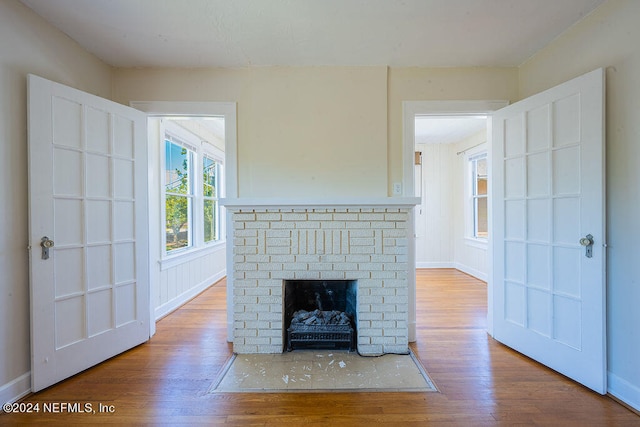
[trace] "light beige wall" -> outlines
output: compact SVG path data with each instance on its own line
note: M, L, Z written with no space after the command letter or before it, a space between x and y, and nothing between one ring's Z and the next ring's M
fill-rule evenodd
M640 300L639 226L640 208L640 103L640 1L634 0L610 0L524 64L520 71L520 97L528 96L599 67L606 67L606 126L607 186L608 278L608 352L609 392L640 409L640 319L638 304Z
M295 68L273 67L268 68L173 70L139 69L117 69L114 75L114 100L126 104L135 100L204 101L234 101L238 103L238 141L239 191L241 197L370 196L390 196L392 182L402 182L402 100L460 100L515 99L517 95L517 68L442 69L367 67L313 67Z
M124 69L115 71L114 88L114 99L127 105L131 100L145 100L234 101L238 103L238 165L239 193L241 197L332 197L387 196L387 112L386 67L317 67L295 68L270 67L249 69L167 70Z
M249 182L247 192L256 197L282 195L300 197L309 195L326 196L386 196L386 130L386 68L316 68L304 69L272 68L268 69L253 69L251 73L251 92L249 117L238 114L241 130L247 128L246 139L239 135L240 190L243 190L242 178ZM247 172L243 167L243 160L251 166Z
M402 139L403 135L402 106L403 101L469 100L504 100L511 101L517 99L518 93L518 70L514 68L391 68L389 73L388 138L388 162L390 174L389 183L402 182Z
M31 73L108 98L111 93L111 69L81 48L66 36L53 28L21 4L13 0L0 0L0 272L0 402L4 402L29 389L30 353L28 260L27 253L28 216L27 197L27 100L26 74Z

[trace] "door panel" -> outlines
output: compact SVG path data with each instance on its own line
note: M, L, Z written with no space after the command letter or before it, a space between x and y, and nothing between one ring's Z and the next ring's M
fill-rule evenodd
M493 182L492 190L493 284L494 335L496 339L601 393L606 392L605 267L604 170L604 70L597 70L498 111L493 118L492 164ZM594 236L592 256L588 257L579 240L589 234Z
M37 391L149 339L149 304L147 238L147 186L146 115L135 110L35 76L29 76L29 159L31 323L32 333L32 390ZM49 259L43 259L40 243L45 235L55 243L49 250Z

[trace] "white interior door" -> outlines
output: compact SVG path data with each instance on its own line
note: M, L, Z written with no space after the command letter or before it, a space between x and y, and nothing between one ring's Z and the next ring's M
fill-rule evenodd
M29 182L32 390L40 390L147 340L149 335L148 237L146 115L134 109L31 75L28 79L29 102ZM47 260L41 245L46 236L51 241Z
M604 142L604 71L599 69L500 110L493 117L492 167L493 315L495 339L600 393L606 393L605 265ZM590 234L594 245L582 246L581 240Z

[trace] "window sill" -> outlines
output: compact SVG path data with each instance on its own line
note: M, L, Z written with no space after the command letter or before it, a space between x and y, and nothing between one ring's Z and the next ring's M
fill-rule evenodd
M161 271L174 267L212 253L224 250L226 241L220 241L218 242L208 244L202 247L188 249L175 254L167 255L159 261Z
M482 239L469 237L465 237L465 244L468 246L474 247L479 249L486 250L488 249L488 239Z

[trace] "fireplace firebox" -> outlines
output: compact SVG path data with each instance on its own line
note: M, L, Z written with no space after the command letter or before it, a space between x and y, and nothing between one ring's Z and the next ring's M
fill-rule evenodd
M322 349L347 349L351 351L356 350L357 300L357 281L353 280L284 280L284 307L285 325L283 340L288 351L305 348Z

